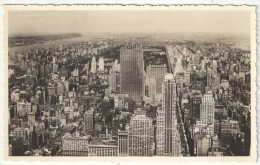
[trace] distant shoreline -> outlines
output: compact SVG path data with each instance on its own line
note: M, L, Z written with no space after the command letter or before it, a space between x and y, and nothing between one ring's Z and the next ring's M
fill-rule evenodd
M75 36L68 38L58 39L54 40L46 41L42 43L38 43L20 46L8 47L8 53L12 53L19 52L27 51L31 49L43 48L52 47L56 47L63 44L74 42L89 41L93 39L97 39L97 35L91 34L85 35L84 34L80 36ZM242 37L240 42L239 40L238 42L237 36L234 43L234 41L231 41L232 46L230 47L235 48L236 48L248 51L250 51L251 47L250 46L250 42L242 42L245 41ZM212 39L210 36L208 43L209 42L213 42L213 40L216 40L215 42L221 42L219 39L219 37L216 37L216 39ZM198 40L198 42L203 42L202 39L204 40L204 41L209 39L206 38L197 38ZM176 39L177 40L181 39L182 37L173 35L172 38ZM100 39L104 37L105 38L102 34L99 34L98 36ZM113 36L117 38L119 37L118 35L114 35L110 34L110 36ZM222 40L222 42L228 44L228 41L224 40ZM193 36L189 38L192 40L194 40ZM185 38L185 40L188 40L188 38ZM124 35L127 36L127 34Z

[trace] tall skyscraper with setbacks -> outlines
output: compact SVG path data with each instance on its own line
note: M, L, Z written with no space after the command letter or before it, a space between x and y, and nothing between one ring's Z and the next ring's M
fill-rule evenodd
M176 82L175 82L173 74L169 73L168 73L166 74L165 75L165 79L163 80L162 89L162 96L163 94L162 103L162 110L158 112L157 118L159 122L157 123L157 127L159 132L157 134L157 155L160 156L180 156L181 154L180 137L178 129L177 118L176 114L177 108L176 104L177 102ZM163 135L160 134L163 133Z
M144 65L143 54L142 45L138 44L134 45L128 45L120 49L120 64L121 68L120 77L120 93L124 94L128 94L131 97L138 103L142 101L145 91L144 69Z
M210 135L213 135L214 133L214 118L215 106L215 102L212 91L208 91L208 93L204 94L202 98L201 108L200 115L200 120L196 121L196 125L199 129L204 130L202 129L206 130L206 133Z

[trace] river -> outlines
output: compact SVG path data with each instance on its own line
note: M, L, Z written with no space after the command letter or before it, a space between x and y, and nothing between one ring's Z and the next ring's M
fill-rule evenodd
M88 41L94 39L94 37L86 36L82 36L80 37L70 38L68 39L54 40L43 43L37 44L27 45L23 46L13 47L9 48L8 51L9 53L22 52L27 51L31 49L43 48L52 47L58 47L60 45L73 42Z

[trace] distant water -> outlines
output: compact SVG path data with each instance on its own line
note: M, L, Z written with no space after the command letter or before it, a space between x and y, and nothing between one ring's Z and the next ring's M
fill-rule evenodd
M202 35L204 36L189 37L188 36L187 40L193 40L196 42L217 42L215 43L220 42L232 45L231 47L235 48L239 48L244 50L248 50L249 52L251 44L250 43L250 37L244 36L229 36L209 35ZM84 35L80 37L71 38L67 39L55 40L39 44L37 44L22 46L9 48L8 52L10 53L27 51L31 49L40 48L52 47L56 47L62 44L70 43L72 42L89 41L95 39L97 39L97 35ZM178 40L183 40L183 37L178 38L174 37L175 38ZM100 38L105 38L109 36L104 36L100 36Z
M31 49L43 48L52 47L58 47L60 45L73 42L88 41L92 39L94 39L89 36L81 36L83 37L78 37L66 39L57 40L49 41L44 43L28 45L15 47L9 48L8 51L9 53L22 52L27 51Z

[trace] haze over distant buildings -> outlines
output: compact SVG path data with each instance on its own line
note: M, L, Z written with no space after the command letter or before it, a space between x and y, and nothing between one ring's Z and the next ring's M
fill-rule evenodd
M252 63L255 52L251 52L253 45L253 24L250 28L250 14L253 10L247 12L235 6L236 10L227 11L225 7L222 11L210 11L208 6L204 11L186 10L178 11L162 10L140 11L137 6L134 11L55 11L39 11L10 12L8 47L8 118L8 146L9 156L64 156L105 157L125 157L129 156L142 157L162 156L171 157L180 157L221 156L252 156L246 159L251 160L254 155L254 128L254 112L251 123L251 113L254 103L252 90L255 85Z
M246 11L221 11L223 12L215 11L36 11L9 11L8 15L9 35L35 33L69 33L73 32L82 33L220 33L245 34L250 34L250 12Z

